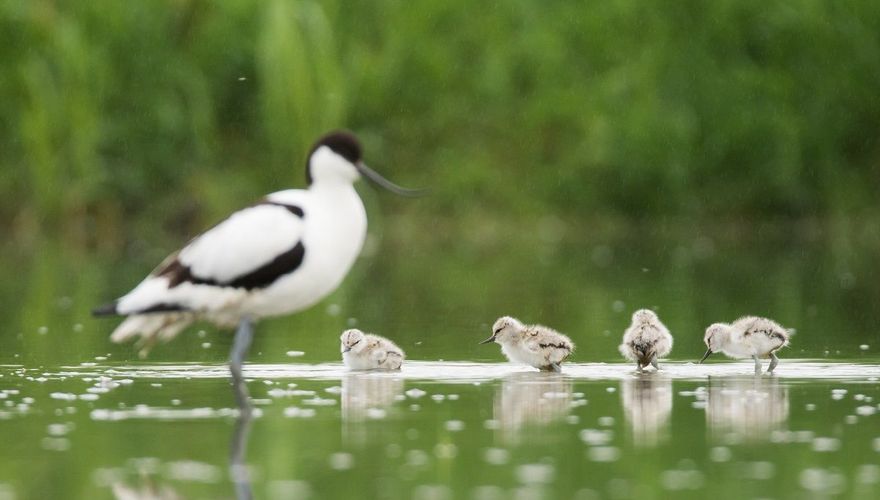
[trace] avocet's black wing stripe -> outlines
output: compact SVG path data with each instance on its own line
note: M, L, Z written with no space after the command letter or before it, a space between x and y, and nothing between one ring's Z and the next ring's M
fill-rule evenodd
M170 256L152 273L133 290L118 300L115 305L99 308L95 314L117 314L128 315L149 312L161 312L203 310L216 301L241 300L241 293L270 286L283 276L296 272L302 265L306 256L305 242L302 240L305 228L304 214L292 203L262 203L238 211L193 240L177 253ZM200 285L197 290L181 288L183 284Z
M304 218L305 214L302 208L298 206L269 200L264 200L259 203L259 205L270 205L283 207L293 214L301 218Z
M305 248L300 241L293 248L279 255L268 263L248 273L227 281L219 281L213 278L201 277L193 274L189 267L182 265L179 260L175 259L167 266L159 271L156 275L168 277L170 289L183 283L238 288L243 288L249 290L266 287L270 285L280 277L295 271L301 265L305 255Z
M273 283L280 277L293 272L301 266L305 256L305 248L302 241L304 212L298 206L266 201L237 212L194 240L158 270L155 275L169 278L169 287L175 287L183 283L250 289L266 287Z

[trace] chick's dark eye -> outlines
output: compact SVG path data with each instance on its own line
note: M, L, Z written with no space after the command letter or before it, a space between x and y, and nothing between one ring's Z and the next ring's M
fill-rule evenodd
M493 333L497 335L499 333L502 331L503 327L500 327L496 329Z

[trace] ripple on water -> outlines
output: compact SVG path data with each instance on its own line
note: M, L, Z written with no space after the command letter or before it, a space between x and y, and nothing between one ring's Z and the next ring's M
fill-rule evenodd
M701 489L705 483L705 476L701 471L692 469L688 470L680 470L674 469L661 472L661 483L664 489L671 491L694 490Z
M329 466L335 470L350 470L354 465L354 457L351 453L343 452L337 452L331 454L328 459Z
M453 492L448 486L442 485L419 485L414 488L412 495L412 500L452 500L453 496Z
M228 368L222 364L210 365L188 364L127 365L123 364L98 366L95 362L71 367L63 367L62 371L54 373L43 373L45 377L102 375L131 378L228 378ZM464 362L408 361L402 371L393 375L398 378L426 380L478 382L502 378L512 374L530 373L525 367L506 363L486 363ZM780 367L774 375L774 379L874 380L880 379L880 365L869 363L827 362L788 359L783 361ZM349 373L341 363L304 364L300 363L270 364L250 363L245 368L248 378L279 378L340 379ZM689 362L666 362L662 375L672 380L704 380L708 377L727 376L746 376L751 374L751 362L729 361L699 365ZM633 378L632 367L627 363L567 363L563 370L566 377L585 380L620 380ZM606 391L613 392L618 389L613 386L605 386Z
M619 448L611 446L596 446L588 449L588 458L594 462L615 462L621 457L621 453Z
M542 463L535 463L531 464L524 464L516 467L515 473L518 481L523 484L547 484L553 481L555 477L555 470L554 465Z
M820 468L808 468L801 471L799 478L799 483L802 488L810 491L828 495L837 495L843 493L846 488L846 479L844 475L836 470Z
M312 495L313 491L309 482L302 480L276 480L268 482L268 488L271 498L288 498L303 499L308 498Z
M508 463L510 454L508 450L501 448L486 448L483 453L483 457L484 461L492 465L504 465Z
M841 442L839 439L831 437L815 437L812 442L812 447L813 451L820 452L834 452L839 450L841 446Z

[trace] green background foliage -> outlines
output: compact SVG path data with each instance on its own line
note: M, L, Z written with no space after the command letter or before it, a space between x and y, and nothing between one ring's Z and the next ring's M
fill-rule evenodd
M265 192L303 184L304 155L315 136L333 127L351 128L363 138L370 163L399 182L432 187L433 197L413 209L448 217L470 217L477 211L518 216L534 213L702 216L733 218L760 216L811 217L876 215L880 151L880 5L871 1L766 2L737 0L666 2L392 1L113 1L68 2L4 0L0 5L0 215L14 230L61 229L86 242L97 240L117 246L137 232L174 230L185 236Z

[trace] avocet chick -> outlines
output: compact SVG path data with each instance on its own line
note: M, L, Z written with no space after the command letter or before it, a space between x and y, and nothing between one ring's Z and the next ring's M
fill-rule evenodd
M732 324L722 323L716 323L708 327L705 333L704 341L708 349L700 361L701 363L715 352L721 352L729 357L739 359L751 357L755 362L755 375L761 374L761 357L769 357L771 361L766 373L772 373L778 362L775 352L789 344L789 331L777 323L769 319L751 316L747 316L736 320Z
M673 339L670 333L653 311L646 309L641 309L632 314L632 322L625 332L622 343L619 347L620 352L626 359L637 362L637 371L641 372L643 368L650 364L659 371L658 359L667 355L672 350Z
M341 336L341 349L343 361L346 367L352 370L370 370L374 369L391 370L399 370L406 354L391 341L380 336L365 333L357 329L345 330Z
M570 338L548 327L539 325L525 325L516 319L506 316L498 319L493 326L493 335L480 344L495 342L501 345L502 352L511 361L530 365L542 371L548 371L559 372L561 363L567 359L575 348Z

